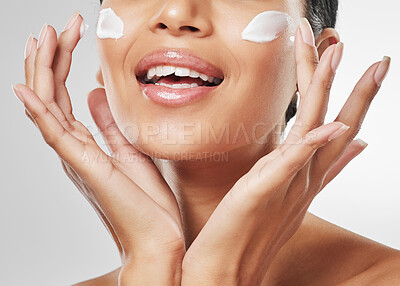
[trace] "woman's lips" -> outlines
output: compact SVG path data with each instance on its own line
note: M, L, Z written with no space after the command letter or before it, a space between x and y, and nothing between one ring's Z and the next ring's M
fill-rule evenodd
M208 62L196 56L185 50L167 49L163 49L151 53L147 55L140 61L135 70L135 75L142 90L143 94L155 102L160 104L172 106L187 104L198 100L209 94L209 93L220 85L211 84L207 82L203 82L200 78L192 78L188 76L181 77L174 75L168 76L164 76L156 80L152 83L145 83L149 81L147 77L148 72L151 68L163 66L169 66L185 68L213 78L220 79L219 82L224 79L223 73L220 69ZM146 77L146 81L142 80Z
M173 106L187 104L194 101L198 100L208 94L219 86L200 86L188 88L182 88L180 89L176 88L172 88L160 85L148 84L139 83L140 87L142 88L143 94L155 102L160 104Z

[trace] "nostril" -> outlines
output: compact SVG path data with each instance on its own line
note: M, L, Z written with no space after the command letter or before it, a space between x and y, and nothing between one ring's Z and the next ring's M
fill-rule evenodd
M193 26L182 26L178 29L181 31L185 31L196 32L201 30ZM163 23L162 24L161 22L157 24L156 28L159 29L163 30L168 29L169 29L168 26Z
M195 27L191 26L184 26L180 27L180 30L185 31L183 30L188 30L192 32L196 32L200 30L199 29Z
M165 24L161 23L160 22L157 26L157 28L163 29L167 29L167 26Z

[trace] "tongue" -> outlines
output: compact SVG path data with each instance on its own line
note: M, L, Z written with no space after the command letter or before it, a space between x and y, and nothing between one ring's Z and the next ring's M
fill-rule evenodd
M197 83L199 86L204 85L205 85L205 82L200 78L183 77L179 77L174 75L168 75L170 76L162 77L156 82L158 83L162 83L170 85L177 84L188 84Z

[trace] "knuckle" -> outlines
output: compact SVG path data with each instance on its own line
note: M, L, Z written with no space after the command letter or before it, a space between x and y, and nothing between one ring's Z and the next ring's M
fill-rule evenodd
M319 60L317 55L313 54L311 55L310 55L308 60L313 66L317 66L319 64Z
M296 158L289 158L289 156L287 154L287 149L280 154L280 158L283 163L283 167L285 172L290 176L291 176L299 171L302 167L303 166L303 162L298 162L300 161Z
M314 53L309 53L304 57L302 57L297 60L297 63L301 65L303 65L301 64L307 65L311 64L316 67L319 63L319 61L318 56Z
M54 149L56 148L58 139L56 138L58 137L51 133L47 133L43 135L43 137L45 141L48 145Z
M65 79L58 74L56 73L54 78L54 82L56 86L65 86L66 82L66 79Z
M303 152L309 152L314 150L318 148L320 144L318 139L317 132L313 129L307 133L302 140L302 142L301 142L303 146L302 145Z
M362 122L363 121L359 121L353 128L350 133L351 134L347 136L349 136L349 140L351 140L356 137L360 130L361 130Z
M321 78L319 85L320 83L321 88L323 89L325 93L329 93L332 87L333 82L332 78L323 78L322 80Z
M46 132L43 136L45 141L48 145L54 149L58 149L59 144L63 138L67 131L64 129L63 128L60 134L55 134L52 132Z
M314 76L311 81L310 86L311 86L318 89L323 91L325 95L326 94L329 94L331 90L333 83L333 78L330 77L330 78Z

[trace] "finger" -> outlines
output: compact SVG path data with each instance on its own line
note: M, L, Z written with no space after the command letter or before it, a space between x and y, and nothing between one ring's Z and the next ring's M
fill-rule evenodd
M371 103L379 89L379 85L376 83L384 78L388 71L390 66L390 58L386 58L381 62L375 63L367 70L357 84L349 97L336 118L335 121L340 121L351 127L350 128L349 132L344 136L334 142L331 142L316 152L314 159L316 165L315 172L321 174L325 174L332 164L337 160L351 140L357 135L361 127L363 121ZM379 80L375 81L375 75L380 76Z
M37 39L34 38L33 34L31 34L28 38L25 48L25 82L28 87L33 88L33 84L34 66L37 49Z
M293 126L283 144L290 144L295 142L304 136L309 131L322 125L324 121L327 110L331 86L334 78L335 72L343 53L343 47L342 43L337 43L339 44L332 45L327 48L323 54L309 86L306 95L301 99L302 103L300 104L296 120Z
M311 202L314 198L329 182L335 178L348 163L365 149L366 143L359 139L360 141L356 140L352 141L346 149L344 153L338 161L334 164L325 177L317 178L316 179L310 176L310 170L311 166L310 163L306 171L304 168L298 173L291 183L290 188L284 199L286 204L291 206L298 205L302 208L306 202ZM310 185L314 187L309 190Z
M295 174L305 166L317 149L339 136L348 130L349 127L339 122L332 122L310 131L302 138L285 150L271 162L262 167L256 176L254 176L256 181L252 185L257 193L270 195L279 189L279 187L286 183L294 177Z
M117 126L111 113L104 88L98 88L91 91L88 95L88 104L90 112L95 123L100 131L107 146L109 150L113 154L117 153L122 148L132 146L121 132Z
M75 119L72 113L72 107L69 95L65 85L70 69L72 61L72 54L83 34L85 30L85 24L83 18L77 11L69 20L64 30L60 35L54 57L53 66L55 89L55 101L70 122L74 121Z
M62 158L68 162L73 161L74 157L68 152L69 150L84 151L84 147L81 142L72 136L60 123L57 119L47 108L38 96L27 86L19 84L13 87L16 94L18 94L23 98L25 106L32 116L39 128L46 143L52 147Z
M37 49L37 39L33 38L33 34L30 34L26 43L24 56L25 54L25 69L24 67L25 73L25 82L28 87L33 88L33 83L34 65ZM25 110L25 113L28 118L36 125L29 111Z
M35 92L50 111L67 130L72 128L70 123L66 118L63 112L57 104L55 100L55 91L54 76L52 66L57 45L57 34L53 27L45 24L41 31L38 43L38 48L34 65L33 87Z
M99 84L103 87L104 87L104 81L101 69L100 67L96 74L96 79Z
M318 52L315 46L315 41L313 32L309 23L306 18L302 18L300 22L299 28L296 32L295 50L295 54L297 73L298 91L299 89L300 96L305 96L307 92L309 86L314 73L318 65L319 61Z
M364 142L360 139L356 140L353 140L348 146L344 152L341 156L334 164L329 170L325 178L324 179L321 190L335 178L343 169L347 164L357 156L367 147L367 143Z

